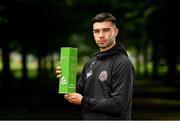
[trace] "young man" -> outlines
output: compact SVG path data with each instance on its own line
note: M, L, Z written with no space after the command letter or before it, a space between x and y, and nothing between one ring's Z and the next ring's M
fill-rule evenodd
M100 13L94 17L92 22L93 28L93 32L94 38L96 43L100 49L100 52L95 55L95 57L85 64L81 75L77 83L77 93L70 93L64 95L65 99L71 103L83 106L83 116L85 120L92 119L120 119L124 120L131 119L132 98L133 92L134 71L133 66L129 59L123 46L116 44L116 37L118 33L118 29L116 26L116 18L112 14L108 13ZM56 67L56 74L59 78L61 72L60 67Z

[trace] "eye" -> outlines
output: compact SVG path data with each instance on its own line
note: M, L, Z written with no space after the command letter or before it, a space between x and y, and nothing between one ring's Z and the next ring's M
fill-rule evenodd
M103 29L103 32L109 32L110 30L110 28L107 28Z
M98 29L93 30L94 33L99 33L101 31Z
M93 31L95 34L99 34L101 32L106 33L111 31L111 29L109 28L106 28L102 29L94 29Z

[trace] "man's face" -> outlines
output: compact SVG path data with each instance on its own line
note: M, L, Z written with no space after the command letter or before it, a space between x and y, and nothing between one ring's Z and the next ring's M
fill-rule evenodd
M101 50L105 50L109 48L113 45L115 44L115 39L118 33L118 29L115 27L116 26L111 23L113 22L107 21L103 22L97 22L93 24L93 32L94 38L96 42L96 43L99 47Z

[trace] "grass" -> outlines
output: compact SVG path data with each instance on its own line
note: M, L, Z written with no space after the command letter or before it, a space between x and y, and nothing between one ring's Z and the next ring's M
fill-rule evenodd
M133 103L132 118L135 120L180 120L180 100L178 99L167 99L163 98L143 97L136 97L133 99Z
M178 99L169 99L161 98L157 98L149 97L151 98L146 97L142 97L140 98L139 96L138 98L134 98L133 101L135 104L140 103L138 104L150 105L157 106L172 107L180 107L180 100Z

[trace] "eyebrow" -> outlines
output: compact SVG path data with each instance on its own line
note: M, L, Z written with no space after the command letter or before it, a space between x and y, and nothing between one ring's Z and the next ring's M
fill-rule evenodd
M92 29L95 30L106 30L107 29L108 30L112 28L107 27L109 28L104 28L100 29L96 28L98 29Z

